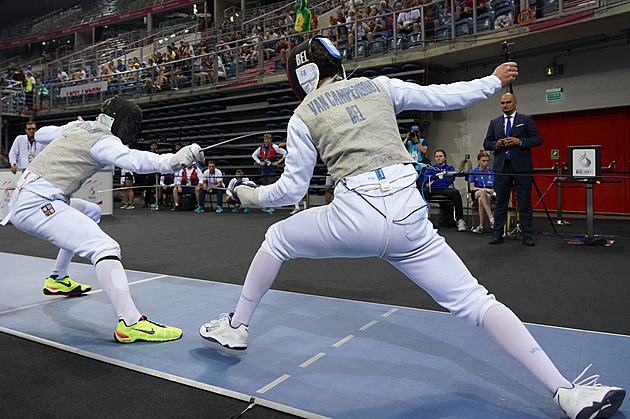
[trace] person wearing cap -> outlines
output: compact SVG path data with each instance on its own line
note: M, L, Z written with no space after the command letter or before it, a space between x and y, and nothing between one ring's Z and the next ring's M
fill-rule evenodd
M331 204L302 211L271 226L250 266L234 313L222 313L219 318L202 325L199 332L204 339L232 350L245 350L248 346L249 325L257 306L274 281L284 261L297 258L313 259L375 257L384 259L429 293L436 301L456 316L485 329L497 345L517 360L553 394L556 402L571 417L595 417L603 409L611 415L619 408L626 393L622 388L600 385L593 377L573 383L564 378L518 317L477 281L455 253L431 225L426 203L415 186L417 161L411 159L400 138L396 114L408 110L437 111L460 109L486 99L514 80L518 73L516 62L500 64L491 75L467 82L422 86L382 76L371 79L365 77L345 78L341 55L328 38L317 35L294 48L288 57L287 72L290 83L300 102L290 119L287 130L287 153L284 174L273 184L259 187L245 183L234 188L242 205L272 206L294 204L306 193L319 156L336 182L335 197ZM292 315L290 306L286 314L267 315L300 330L299 317ZM430 412L420 416L439 416L439 412ZM487 368L497 368L489 357ZM422 336L418 336L418 347L423 345Z

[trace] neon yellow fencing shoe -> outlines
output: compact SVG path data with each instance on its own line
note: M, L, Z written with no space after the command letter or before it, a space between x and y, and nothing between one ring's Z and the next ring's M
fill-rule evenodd
M57 295L76 296L81 295L88 292L92 289L91 286L80 284L73 281L67 276L65 278L59 279L55 279L48 277L45 281L45 286L42 292L47 295Z
M176 340L181 338L182 334L182 330L180 329L159 324L149 320L143 315L138 322L130 326L125 325L124 320L120 320L114 335L116 341L122 343L131 343L137 341L144 341L159 342Z

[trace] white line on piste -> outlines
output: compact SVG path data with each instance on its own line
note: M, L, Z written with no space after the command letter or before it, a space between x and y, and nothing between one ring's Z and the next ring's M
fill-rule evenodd
M310 365L322 357L326 355L326 353L320 352L320 353L314 356L308 360L298 366L301 368L304 368Z
M383 315L380 316L382 317L387 317L389 316L398 310L397 308L394 308L388 311L388 312L383 314Z
M291 377L291 375L287 374L282 375L282 376L275 380L258 390L256 392L261 394L264 393L282 382Z
M349 335L332 345L334 347L338 347L345 343L354 337L356 335Z
M374 320L361 327L359 330L363 331L379 322L375 320Z
M0 311L0 315L2 315L10 313L50 304L64 300L69 297L63 296L58 296L57 298L49 299L48 300L23 306ZM169 275L158 275L155 276L132 282L129 283L129 285L134 285L139 283L146 282L162 278ZM86 293L90 295L98 293L104 291L101 289L97 289Z

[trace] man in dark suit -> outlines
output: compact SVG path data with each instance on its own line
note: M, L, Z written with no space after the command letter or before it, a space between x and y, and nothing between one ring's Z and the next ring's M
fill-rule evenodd
M489 244L498 244L503 243L503 230L507 220L507 208L512 187L515 187L518 204L520 211L520 226L524 245L531 246L536 245L533 241L531 195L533 166L530 148L541 145L543 141L534 121L531 116L516 112L517 101L513 94L508 93L501 96L501 105L504 115L491 120L484 142L484 149L493 150L494 158L493 169L495 173L495 189L497 197L494 215L493 237ZM499 175L504 173L509 175Z

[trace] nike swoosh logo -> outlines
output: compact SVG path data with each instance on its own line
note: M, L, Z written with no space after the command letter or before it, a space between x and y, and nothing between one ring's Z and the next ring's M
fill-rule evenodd
M155 334L155 333L154 329L149 330L137 329L133 329L139 332L141 332L151 335Z
M72 285L69 281L66 282L68 283L60 281L55 281L59 284L69 287Z

